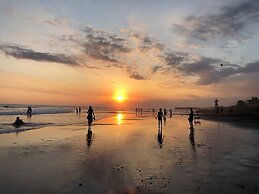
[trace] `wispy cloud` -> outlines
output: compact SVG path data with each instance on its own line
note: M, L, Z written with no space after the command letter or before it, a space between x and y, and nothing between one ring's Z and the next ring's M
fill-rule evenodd
M36 61L39 61L52 62L65 64L73 66L79 66L80 64L77 58L72 56L68 56L63 54L54 54L41 52L37 52L33 50L17 45L11 44L1 44L0 47L0 51L6 54L6 55L14 57L18 59L28 59Z
M253 31L249 31L249 26L252 27L259 24L259 0L243 0L234 2L230 5L222 7L217 13L210 13L200 16L192 15L184 19L183 23L179 24L174 24L173 29L181 35L185 35L189 41L194 42L205 43L219 41L223 40L225 42L229 40L241 41L245 39L249 38L253 35Z
M228 77L235 76L239 74L243 74L254 73L259 72L259 64L257 61L253 63L249 63L243 66L236 64L232 64L225 60L218 58L207 57L199 55L195 55L191 53L173 51L162 44L156 43L157 41L147 37L138 35L137 37L143 42L140 45L140 49L144 52L149 52L149 50L155 49L159 48L159 52L157 53L157 57L161 60L161 64L151 67L151 73L167 73L172 72L175 76L179 76L183 79L190 77L196 78L196 84L201 85L206 85L218 83L225 81ZM146 45L144 47L141 45ZM162 45L158 47L157 45Z
M89 26L85 26L82 30L85 34L85 38L82 43L83 51L84 53L92 58L99 60L102 60L112 62L118 62L120 57L121 57L121 54L126 53L130 51L130 49L127 45L127 43L126 39L122 38L117 35L94 29L94 28Z
M203 56L191 53L175 51L171 50L165 45L154 39L146 34L134 33L130 33L125 37L103 31L97 30L92 27L86 26L80 31L84 36L68 35L61 36L55 40L65 42L67 41L74 42L81 52L76 55L68 55L63 53L57 54L48 53L35 51L26 47L15 44L0 44L0 51L7 55L20 59L28 59L30 60L60 63L71 66L82 66L92 68L85 63L88 59L105 61L105 66L125 69L131 79L142 80L152 79L152 74L158 74L171 73L175 76L179 76L184 80L189 77L194 77L198 85L207 85L222 82L228 78L240 74L247 74L259 72L259 63L258 61L241 66L237 64L231 64L230 62L217 58ZM142 62L135 59L136 56L131 54L136 50L140 50L142 57L150 57L151 55L157 59L158 63L149 69L150 73L145 70L145 73L141 72L140 69L147 69L147 67L142 68L143 64ZM133 44L131 38L133 37L138 39L138 44ZM135 65L131 65L133 61Z
M127 68L127 73L129 74L129 78L131 78L137 80L146 80L146 78L138 72L136 70L136 65L129 65Z
M71 22L71 20L64 18L50 18L52 19L47 19L43 21L43 23L54 26L65 25L65 26L70 24Z

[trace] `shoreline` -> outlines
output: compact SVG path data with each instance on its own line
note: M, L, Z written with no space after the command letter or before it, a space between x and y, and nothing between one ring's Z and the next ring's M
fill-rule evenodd
M199 116L203 119L213 120L215 121L219 121L232 122L230 121L237 122L245 122L250 123L248 122L255 123L259 123L259 114L224 114L218 113L220 114L212 113L207 114L205 113L198 113L200 114L195 114L195 116Z
M185 116L178 116L168 117L161 134L157 127L157 120L151 115L143 115L143 117L137 117L133 114L121 114L120 116L114 115L98 120L92 127L92 134L90 138L87 134L87 125L51 126L16 134L15 133L0 135L0 193L7 193L109 193L177 193L218 193L223 192L232 194L258 193L259 186L257 182L258 174L254 169L259 169L258 163L259 159L257 148L259 144L259 130L244 130L238 126L234 126L204 119L200 125L194 126L195 130L193 138L189 137L189 125Z

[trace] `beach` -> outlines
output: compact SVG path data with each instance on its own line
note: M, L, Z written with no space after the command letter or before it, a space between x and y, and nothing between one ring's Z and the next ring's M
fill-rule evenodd
M87 136L87 126L84 113L80 116L72 114L65 117L72 117L74 122L64 125L46 125L36 128L15 133L6 133L0 134L0 193L259 193L259 187L259 129L258 125L237 125L219 121L201 120L200 124L194 125L194 138L189 136L189 126L186 115L175 115L171 118L167 117L167 121L163 123L162 136L158 134L157 121L152 113L145 113L137 116L133 113L118 112L106 115L93 123L92 129L93 133L91 137ZM31 123L35 122L34 117L38 120L44 116L38 115L31 118Z

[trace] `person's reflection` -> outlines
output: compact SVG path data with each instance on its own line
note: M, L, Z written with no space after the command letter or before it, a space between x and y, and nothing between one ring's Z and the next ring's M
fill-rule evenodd
M87 144L87 145L89 149L93 141L92 134L93 136L91 129L90 130L89 128L86 136Z
M196 151L195 144L194 132L194 128L190 128L190 132L189 137L192 148L194 152Z
M158 129L157 140L158 143L160 147L161 149L163 145L163 137L162 128L159 127Z

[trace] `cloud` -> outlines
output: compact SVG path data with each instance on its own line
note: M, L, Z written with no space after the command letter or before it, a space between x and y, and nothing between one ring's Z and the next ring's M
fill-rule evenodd
M244 67L240 67L238 70L239 73L258 73L259 71L259 61L256 61L252 63L249 63L245 66Z
M129 35L132 36L138 39L139 41L140 39L139 49L143 52L147 52L153 49L155 49L159 51L163 50L167 47L163 44L159 43L159 41L155 40L156 39L150 37L147 33L143 33L144 32L140 33L134 33Z
M127 73L129 74L129 78L131 78L137 80L146 80L146 78L142 75L136 71L136 65L129 65L127 68Z
M141 75L136 72L132 72L128 75L130 76L128 77L136 80L145 80L146 78L145 77Z
M80 64L77 58L72 56L68 56L63 54L54 54L39 52L17 45L11 44L1 44L0 47L0 51L6 54L6 55L14 57L18 59L28 59L36 61L54 62L57 63L65 64L73 66L79 66Z
M152 73L156 73L160 71L163 67L164 66L159 65L155 65L157 66L152 67Z
M9 6L1 6L0 4L0 11L6 14L7 15L20 18L24 18L26 20L30 22L35 22L38 20L36 19L35 18L28 15L22 12L17 10L16 8Z
M189 63L185 63L178 67L178 72L182 73L183 74L194 76L198 78L197 82L196 83L200 85L207 85L222 82L228 77L240 75L240 74L248 76L247 74L258 73L259 73L259 61L254 61L256 62L245 64L247 65L242 66L231 64L220 59L217 59L205 57L202 57L195 62ZM222 66L219 64L223 63L224 65Z
M82 30L85 34L85 39L84 39L82 44L81 45L83 48L83 52L90 57L98 60L102 60L110 62L119 62L119 59L123 53L126 53L130 51L130 49L127 45L127 43L126 39L122 38L117 35L113 34L110 34L106 32L97 30L92 27L88 26L85 26Z
M189 54L185 53L176 52L170 51L166 51L160 55L160 58L164 60L166 64L167 65L174 68L175 67L179 66L183 63L188 61L189 60L190 60Z
M152 74L161 75L171 73L175 76L179 77L183 80L190 80L189 77L194 77L196 81L195 83L201 85L207 85L222 82L228 78L240 74L247 74L255 72L259 72L259 63L258 61L241 66L236 64L232 64L227 61L221 59L203 56L185 52L173 51L153 38L149 35L144 33L133 33L129 32L125 37L103 31L97 30L89 26L84 26L84 28L78 33L55 37L55 40L61 42L73 42L74 44L71 48L77 47L80 52L74 55L58 54L38 52L23 46L12 44L0 44L0 51L9 56L12 56L18 59L28 59L36 61L43 61L60 63L76 67L77 66L82 66L90 68L97 68L88 66L83 62L89 59L105 61L104 67L108 67L123 68L128 74L130 78L137 80L143 80L152 79ZM153 66L149 67L149 72L145 70L145 75L138 69L146 69L143 62L137 59L143 59L147 61L154 60ZM137 58L136 53L142 57L143 58ZM224 66L220 66L221 62ZM137 39L137 45L135 41Z
M43 21L43 23L54 26L64 25L65 26L70 24L71 22L71 20L64 18L56 18L58 17L49 19Z
M244 0L242 1L234 2L230 5L222 7L217 14L209 13L205 15L199 16L192 15L184 19L183 24L174 24L173 29L180 34L187 36L187 39L192 42L197 41L201 43L205 43L210 42L222 40L225 41L230 40L241 41L251 37L253 33L248 27L252 27L259 24L259 0Z

